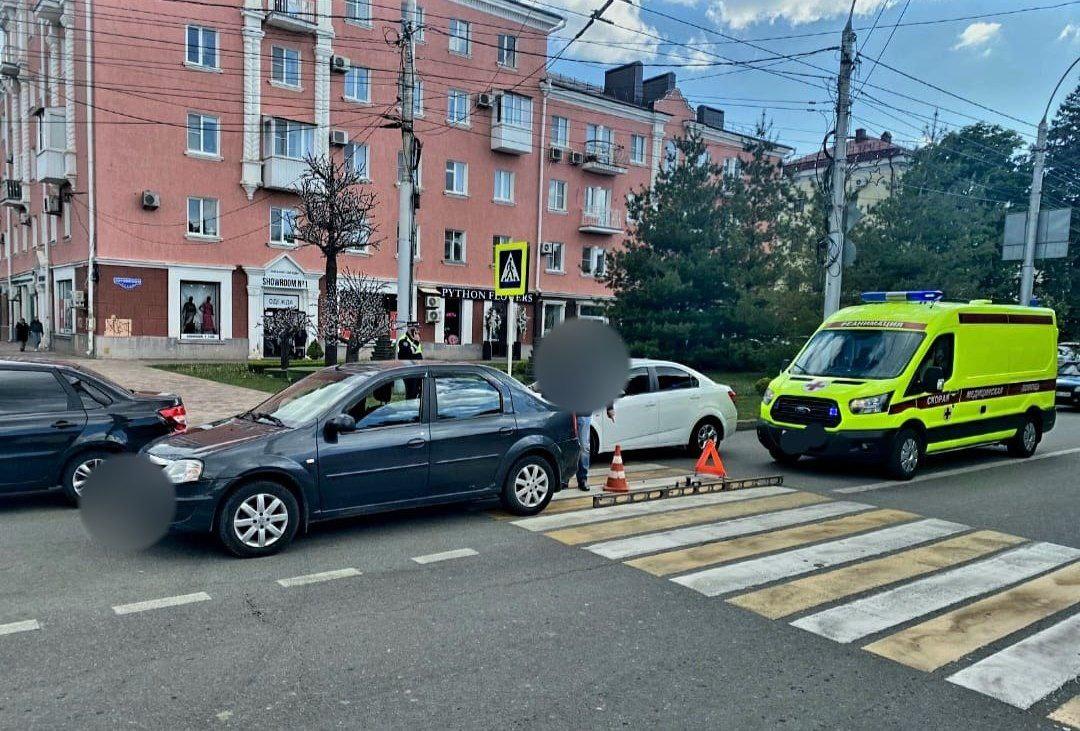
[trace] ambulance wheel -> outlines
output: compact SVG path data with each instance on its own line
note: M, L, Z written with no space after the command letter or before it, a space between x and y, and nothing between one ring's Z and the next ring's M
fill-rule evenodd
M778 448L770 448L768 451L773 461L783 466L793 466L798 462L801 456L800 454L790 454Z
M904 428L899 431L895 437L885 463L885 467L888 474L895 479L908 481L913 478L918 470L921 459L924 453L924 441L918 432L910 428Z
M1027 458L1033 455L1041 439L1039 424L1034 417L1028 415L1014 437L1006 443L1008 452L1011 456L1019 458Z

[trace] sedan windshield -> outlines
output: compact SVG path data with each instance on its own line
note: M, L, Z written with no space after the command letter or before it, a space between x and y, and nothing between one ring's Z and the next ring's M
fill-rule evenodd
M294 427L312 420L323 414L331 405L368 378L367 374L359 374L333 370L318 371L281 391L247 413L257 418L278 422L288 427Z
M1080 376L1080 362L1069 362L1061 365L1058 372L1060 376Z
M818 376L882 379L894 378L903 371L924 338L922 333L881 330L822 330L813 337L792 365L790 373Z

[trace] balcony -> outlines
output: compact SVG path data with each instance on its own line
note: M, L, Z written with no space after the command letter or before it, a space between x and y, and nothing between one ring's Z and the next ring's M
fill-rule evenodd
M262 186L267 189L291 192L299 192L302 178L307 169L307 163L303 160L274 155L263 158L263 179Z
M26 208L29 202L26 196L21 180L13 179L0 180L0 205Z
M624 221L622 210L608 207L585 207L582 212L582 217L579 232L586 233L611 235L622 233Z
M13 79L18 79L25 67L25 63L17 54L14 49L9 48L5 48L0 59L0 76Z
M596 174L613 176L626 173L628 161L624 147L605 140L591 140L586 142L582 167L584 171Z
M532 151L532 132L529 128L497 122L493 122L491 130L491 150L516 155L527 154Z
M268 12L266 18L267 24L286 31L301 33L314 33L318 26L313 0L267 0L266 5Z
M35 164L35 177L38 182L60 185L67 182L65 152L57 149L47 148L36 153Z
M64 0L37 0L34 6L34 13L40 19L59 26L63 13Z

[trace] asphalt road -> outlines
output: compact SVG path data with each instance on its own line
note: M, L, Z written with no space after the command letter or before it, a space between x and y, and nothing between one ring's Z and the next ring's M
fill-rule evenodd
M50 497L0 498L0 728L486 728L664 727L669 728L911 728L1050 728L1046 715L1080 693L1075 679L1023 710L946 680L962 663L924 672L772 619L491 515L484 505L412 512L320 526L280 556L254 561L228 559L208 538L172 537L136 555L112 553L89 541L75 512ZM783 472L786 486L809 501L857 502L1080 549L1080 413L1063 413L1034 460L1014 462L993 448L932 460L919 482L886 484L874 470L810 463ZM778 473L749 431L722 444L724 462L735 477ZM693 462L670 451L626 454L628 465L644 462L686 467ZM1024 637L1073 615L1074 606L1026 627ZM1010 645L1008 637L979 648L978 659ZM339 572L319 581L277 582L323 572ZM422 563L413 559L448 551L468 553Z

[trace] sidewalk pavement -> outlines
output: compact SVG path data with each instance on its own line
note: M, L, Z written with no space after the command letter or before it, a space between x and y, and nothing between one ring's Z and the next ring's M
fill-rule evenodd
M189 425L197 425L242 412L253 407L267 398L270 394L257 390L224 384L150 367L148 362L133 360L103 359L91 359L48 352L20 352L17 343L0 342L0 359L68 361L95 371L125 387L135 390L146 390L175 393L181 396L187 409Z

